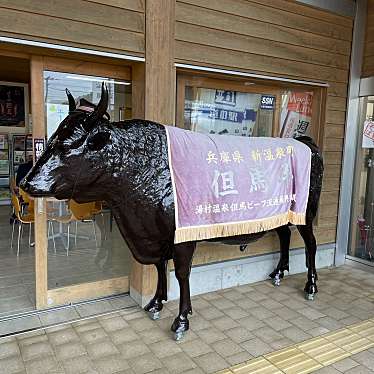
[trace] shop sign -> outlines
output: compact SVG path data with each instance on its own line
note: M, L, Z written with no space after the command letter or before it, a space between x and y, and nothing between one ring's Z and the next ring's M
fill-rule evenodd
M273 96L266 95L262 95L260 105L260 109L268 110L272 110L274 109L275 97Z
M363 136L362 145L363 148L374 148L374 121L373 121L368 120L364 122Z
M40 157L44 151L45 149L45 140L41 138L34 138L34 160L37 161Z

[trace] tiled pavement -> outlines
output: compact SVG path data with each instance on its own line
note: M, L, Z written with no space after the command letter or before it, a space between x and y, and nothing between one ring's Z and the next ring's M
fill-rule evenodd
M194 313L190 320L191 328L186 337L180 342L173 341L169 329L178 307L178 302L173 301L166 304L159 321L151 321L140 308L120 311L107 315L0 340L0 373L8 374L17 373L73 373L108 373L139 374L151 372L155 374L168 373L212 373L269 353L374 317L374 274L345 266L340 268L319 270L319 294L314 302L306 301L302 292L305 281L305 274L287 277L279 288L275 288L267 281L233 288L198 296L193 298ZM319 373L343 373L353 374L374 372L374 347L314 372Z

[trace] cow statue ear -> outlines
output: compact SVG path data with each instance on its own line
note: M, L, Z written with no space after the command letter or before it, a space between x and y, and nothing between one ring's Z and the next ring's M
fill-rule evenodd
M110 139L110 133L105 131L101 132L99 132L95 134L88 137L87 142L87 147L92 151L96 151L100 150L106 145L107 145Z

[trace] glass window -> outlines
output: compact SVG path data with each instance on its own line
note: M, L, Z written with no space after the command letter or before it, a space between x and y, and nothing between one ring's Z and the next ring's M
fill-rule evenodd
M311 136L312 120L313 92L305 91L287 90L282 93L280 121L280 137L296 137L302 135L307 135Z
M52 289L89 282L128 276L130 272L131 255L120 233L110 209L105 203L99 201L86 204L78 204L72 200L60 201L47 198L48 232L48 288ZM45 71L44 76L46 124L48 137L50 137L63 119L68 115L69 107L65 89L69 89L79 105L80 98L96 104L100 100L102 82L105 81L109 89L109 104L108 111L112 121L124 120L131 117L131 83L103 77L86 76L68 73Z
M66 94L64 89L68 88L76 100L85 99L92 103L97 104L100 99L102 81L106 82L109 92L109 104L108 111L112 121L120 121L131 117L131 83L103 77L86 76L82 75L49 71L44 71L44 87L46 108L47 126L47 136L50 137L60 123L68 113L69 107Z
M267 95L259 93L250 93L233 90L186 86L185 90L184 113L184 127L198 132L213 134L221 134L241 136L271 136L272 134L275 103L276 99L274 95Z
M352 200L351 234L349 252L350 255L363 259L373 261L374 259L374 96L361 98L361 113L359 127L359 133L357 147L354 188Z

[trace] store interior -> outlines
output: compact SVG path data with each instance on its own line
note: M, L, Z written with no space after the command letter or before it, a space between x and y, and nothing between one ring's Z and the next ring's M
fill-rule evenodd
M32 127L30 111L30 64L28 60L10 57L2 57L2 67L0 71L0 319L10 315L35 310L35 282L34 201L24 194L18 187L17 173L24 174L28 169L27 162L33 154L32 139ZM102 202L80 205L72 201L57 201L53 199L47 199L48 255L48 289L52 289L126 276L130 274L131 255L120 233L109 208ZM111 90L110 113L113 120L126 119L131 113L131 84L127 82L116 82L105 78L44 71L44 85L47 138L51 135L59 123L67 114L68 102L64 92L67 86L77 100L84 98L95 103L99 98L98 92L102 81L106 80Z

